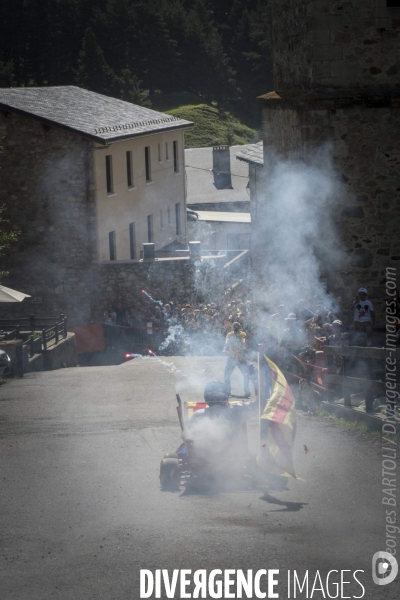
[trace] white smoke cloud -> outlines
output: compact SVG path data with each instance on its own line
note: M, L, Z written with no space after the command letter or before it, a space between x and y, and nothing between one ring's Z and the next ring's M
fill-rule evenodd
M325 146L307 161L279 161L274 155L268 158L265 196L259 200L261 222L257 223L256 247L261 255L254 258L263 264L262 272L263 286L255 290L259 302L265 305L270 311L274 311L279 303L284 303L291 312L299 298L310 298L317 296L328 303L333 299L327 295L327 290L321 279L321 274L329 274L336 270L343 258L343 254L339 244L334 221L334 211L335 205L343 191L333 167L329 146Z
M296 312L298 299L304 298L309 302L316 297L324 303L330 309L339 300L327 291L325 278L334 279L344 258L334 221L335 208L345 191L334 169L330 147L326 144L306 160L282 160L273 155L269 156L266 162L265 192L258 199L258 212L256 221L253 225L253 239L255 243L252 250L254 262L262 265L261 278L253 281L251 290L256 304L267 316L277 311L278 304L284 304L286 313ZM168 317L167 322L169 328L167 337L160 347L160 352L168 352L178 347L181 340L180 349L183 353L208 355L220 353L222 348L221 340L213 340L211 335L200 332L186 336L183 327ZM219 290L213 289L211 273L221 266L209 261L205 264L197 261L195 265L195 290L200 298L206 294L208 301L220 301ZM259 326L257 313L252 313L254 324Z

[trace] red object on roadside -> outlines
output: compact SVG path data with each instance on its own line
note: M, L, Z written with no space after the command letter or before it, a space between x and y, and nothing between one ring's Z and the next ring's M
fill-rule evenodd
M68 327L68 331L75 333L78 354L101 351L105 350L105 342L103 329L103 325L100 323L83 325L72 328Z

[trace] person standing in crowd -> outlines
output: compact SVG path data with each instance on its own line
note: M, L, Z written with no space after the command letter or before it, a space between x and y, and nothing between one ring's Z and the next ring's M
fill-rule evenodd
M347 344L344 344L342 333L343 323L339 320L335 320L332 324L332 334L327 340L329 346L338 346L340 347ZM337 375L341 375L343 367L343 357L334 355L332 357L332 361L335 366L334 368Z
M108 304L106 312L105 310L103 318L104 328L104 333L106 350L112 349L114 347L115 333L115 328L116 324L117 316L111 304Z
M163 323L164 319L162 311L160 306L156 305L154 308L154 313L152 319L153 322L155 327L160 327Z
M116 319L116 323L117 327L115 330L114 335L115 339L118 339L119 343L124 343L125 339L125 332L124 327L126 324L126 311L121 302L118 302L115 309Z
M282 333L286 325L285 323L284 314L285 306L282 304L280 304L277 311L269 317L267 321L265 326L267 331L267 335L266 346L269 347L271 346L275 348L280 344Z
M137 311L132 307L133 308L128 309L126 313L126 319L128 327L132 328L134 327L138 327L141 325L140 318L140 313Z
M366 333L367 341L367 346L371 346L371 340L373 328L375 321L375 315L373 305L371 301L367 299L368 293L366 288L360 287L353 305L354 309L354 317L352 325L350 326L350 330L355 331L363 331Z
M303 329L299 326L297 317L295 313L289 313L285 320L287 327L283 330L279 347L279 364L283 371L288 381L289 385L293 385L293 392L298 403L298 407L301 408L302 404L301 396L299 397L297 384L298 380L295 376L299 375L300 367L300 363L296 358L307 340Z
M172 310L171 305L167 303L167 304L164 305L163 309L163 313L165 321L169 321L171 319L172 315Z
M115 312L116 316L116 325L120 327L125 325L125 310L121 302L118 302L114 312Z
M314 314L307 306L306 301L305 299L301 299L299 300L298 300L295 312L296 316L297 316L300 323L303 324L307 321L313 318Z
M233 324L233 330L227 334L224 350L228 355L227 362L225 367L224 380L230 395L231 386L230 382L231 374L237 366L243 375L244 395L246 398L250 397L249 380L249 371L245 355L246 333L240 329L240 324L236 320Z
M281 348L285 350L294 354L298 353L304 344L306 340L305 334L302 328L298 325L298 321L297 317L295 313L291 313L284 319L287 324L287 326L282 333L280 344Z

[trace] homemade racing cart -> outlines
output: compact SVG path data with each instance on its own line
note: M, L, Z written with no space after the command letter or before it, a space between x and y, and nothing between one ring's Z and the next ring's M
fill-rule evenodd
M182 402L178 393L176 397L178 402L177 411L182 432L183 442L174 452L165 454L160 465L160 482L162 490L176 490L182 485L188 488L213 486L229 481L241 482L254 487L254 480L255 458L250 456L248 445L246 421L241 425L239 435L237 431L232 435L227 435L222 442L216 443L216 439L205 430L203 437L194 436L190 423L190 419L196 411L207 408L206 402ZM241 403L236 400L230 403L230 405Z

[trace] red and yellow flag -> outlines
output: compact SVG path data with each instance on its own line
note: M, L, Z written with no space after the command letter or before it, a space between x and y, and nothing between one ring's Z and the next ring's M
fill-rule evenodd
M257 459L259 466L268 472L276 475L291 476L296 478L293 463L292 453L296 431L296 422L295 399L284 376L278 367L264 355L260 358L261 380L264 371L269 371L272 382L272 391L270 397L266 399L265 407L260 419L268 421L268 425L262 441L263 443L261 451ZM261 385L260 394L267 393L266 385Z

